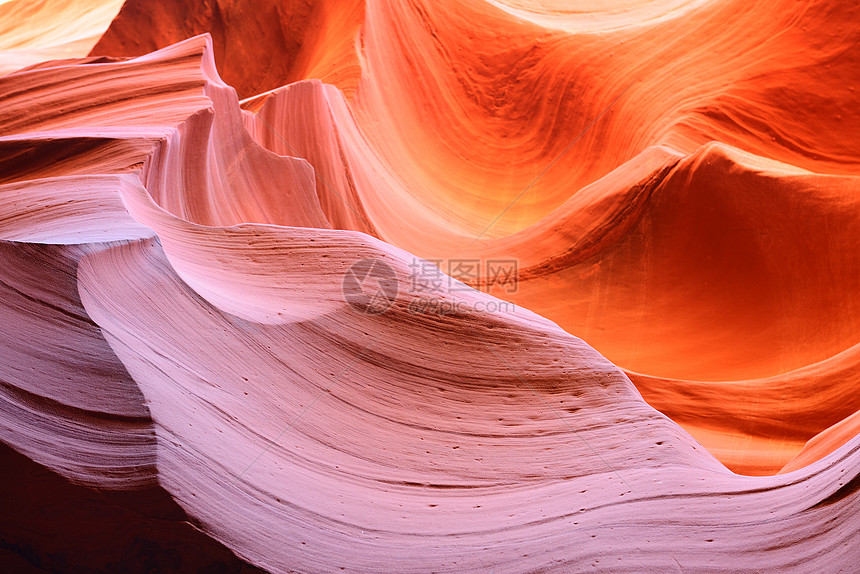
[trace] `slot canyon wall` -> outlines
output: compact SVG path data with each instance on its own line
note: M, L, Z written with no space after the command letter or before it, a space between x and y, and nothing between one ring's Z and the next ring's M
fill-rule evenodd
M848 2L703 0L362 0L279 1L10 0L0 3L0 475L0 570L12 572L767 572L852 573L860 562L860 54L860 7Z

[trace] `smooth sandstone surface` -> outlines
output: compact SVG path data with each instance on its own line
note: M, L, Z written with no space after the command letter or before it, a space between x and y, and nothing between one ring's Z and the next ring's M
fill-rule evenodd
M78 36L0 3L0 40L32 51L24 65L0 52L0 130L0 433L7 500L0 509L0 565L28 571L431 572L853 572L860 561L860 436L858 432L860 345L860 177L857 158L858 7L831 3L651 2L613 1L598 11L581 2L491 0L248 3L80 3L44 2L45 14L86 11ZM495 284L488 274L412 292L416 260L517 261L515 292ZM382 312L361 312L344 282L359 261L384 268ZM40 47L104 32L90 54L40 55Z
M304 157L315 167L321 205L334 226L373 234L421 257L436 260L514 258L520 263L517 293L493 292L550 318L591 345L628 373L649 403L673 417L734 471L755 475L776 473L811 437L860 409L851 350L859 343L856 150L850 145L860 134L855 79L860 63L846 46L856 40L857 7L813 2L782 7L732 2L688 3L668 19L655 2L653 21L597 30L570 30L570 18L543 4L531 7L558 24L550 26L475 2L453 2L457 10L408 3L370 2L361 38L366 63L357 94L347 99L336 88L308 80L243 100L248 128L258 142L279 153Z
M0 4L0 74L4 74L48 60L71 59L85 57L108 27L123 4L123 0L3 0Z

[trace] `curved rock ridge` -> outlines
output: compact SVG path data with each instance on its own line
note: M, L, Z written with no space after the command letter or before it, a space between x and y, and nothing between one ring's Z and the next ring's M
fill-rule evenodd
M254 144L242 129L235 92L218 79L206 38L201 37L144 57L117 63L70 64L63 62L0 78L2 106L0 145L5 151L0 189L0 239L5 256L2 308L6 326L3 357L4 440L32 458L75 482L113 488L145 486L154 482L155 442L146 402L82 307L77 290L76 269L81 256L120 242L155 237L153 231L130 216L119 193L124 187L146 184L153 198L189 220L229 225L241 221L328 227L313 193L313 172L304 160L276 156ZM31 99L40 95L43 104L34 113ZM104 90L91 91L93 82L104 86ZM53 89L61 81L64 92ZM68 92L80 94L70 101Z
M389 312L379 317L360 316L347 306L314 319L265 326L222 313L179 279L155 243L139 243L97 253L82 262L78 276L86 308L149 399L160 442L159 480L204 529L251 562L273 571L390 571L392 563L401 571L530 570L565 571L603 562L617 568L653 570L679 563L694 570L712 567L738 551L759 567L790 568L802 551L805 565L845 566L856 557L845 542L858 532L849 516L858 496L847 485L857 473L857 438L826 458L828 470L813 468L776 478L747 479L728 472L678 427L645 404L623 373L575 338L537 316L413 316L399 298ZM377 252L403 277L408 273L408 257L384 245L346 234L339 238L317 238L317 250ZM297 233L290 228L248 228L246 242L269 234L268 249L277 249L277 237ZM573 537L589 541L566 555L548 541ZM831 510L845 521L808 509L833 496L843 501ZM755 554L780 531L783 550ZM645 530L662 542L651 552L638 536ZM313 358L326 355L325 368Z
M572 3L466 0L444 2L374 0L251 7L249 2L126 4L92 57L41 62L0 78L0 318L0 432L10 491L23 497L0 508L0 565L23 569L320 572L852 572L860 558L860 436L857 432L860 284L856 97L853 92L857 8L820 3L611 2L598 14ZM53 510L85 526L53 548L38 520ZM515 261L514 283L500 284L486 264ZM456 273L451 261L479 261L476 275ZM437 269L436 280L416 285L416 269ZM285 60L273 64L246 55L280 52ZM94 522L116 530L114 550ZM244 96L219 77L216 59ZM258 46L231 50L257 34Z
M83 255L120 241L154 237L153 232L130 217L117 193L119 181L113 176L81 176L42 179L0 186L0 246L4 263L0 278L0 314L4 328L0 348L0 404L3 413L0 434L4 441L41 464L57 471L76 482L93 486L125 489L154 485L156 449L151 419L142 394L82 306L77 289L76 268Z
M860 261L852 243L860 230L860 215L854 190L860 183L854 176L821 175L754 156L721 144L708 144L686 157L667 148L651 147L582 191L540 222L504 238L481 241L451 226L455 216L425 211L391 167L379 161L356 127L343 98L331 87L305 81L244 104L251 110L245 121L258 141L278 152L303 156L317 168L317 191L325 213L335 226L366 231L429 259L516 259L520 270L515 302L553 318L570 332L580 334L627 370L650 402L692 430L707 427L696 435L734 469L751 474L775 473L810 437L859 409L857 397L856 354L846 351L857 344ZM327 118L318 130L302 119L319 109L329 110L337 131ZM710 388L721 403L708 402L696 389ZM398 210L405 205L416 215L405 221ZM725 416L703 415L714 408Z
M858 420L860 420L860 413L856 412L854 414L823 431L808 441L802 450L781 469L779 473L787 473L804 467L822 458L837 448L846 443L858 434Z
M741 2L708 2L668 21L600 34L573 34L534 25L481 2L424 3L383 0L368 3L362 34L362 80L355 98L355 115L381 155L405 176L415 180L413 193L427 195L430 203L471 213L470 232L481 233L524 189L529 188L483 235L500 236L537 221L567 200L575 191L601 177L650 146L665 144L688 154L711 139L817 172L856 174L857 155L852 143L860 130L854 87L844 78L857 76L858 58L846 47L857 41L857 7L826 2L765 4Z
M209 33L215 38L213 54L227 82L241 94L247 97L305 78L318 78L337 85L351 94L355 90L360 74L355 38L364 16L364 0L344 0L259 2L254 0L221 0L217 2L184 2L180 0L159 1L156 5L146 0L126 0L117 16L90 52L90 56L139 56L204 33Z
M314 166L321 206L334 227L367 232L431 261L514 260L519 264L516 294L493 288L491 276L472 277L471 283L549 317L599 350L634 378L647 400L679 421L732 469L747 474L774 474L813 436L858 410L854 361L841 354L858 344L858 226L856 154L851 145L860 130L855 87L842 80L858 75L858 59L846 50L857 29L840 25L824 34L822 22L857 22L857 9L816 3L789 6L778 14L770 7L729 2L653 4L654 20L595 32L571 29L554 3L529 4L540 19L514 15L520 3L510 3L502 10L481 2L455 2L457 11L421 3L369 2L361 34L363 80L351 101L334 87L308 79L243 100L246 127L258 142L280 154L304 157ZM721 24L728 12L757 32L743 37ZM829 389L829 407L816 408L819 384ZM634 19L630 7L618 5L617 15ZM713 46L720 46L720 61L713 61ZM727 416L698 415L715 409Z

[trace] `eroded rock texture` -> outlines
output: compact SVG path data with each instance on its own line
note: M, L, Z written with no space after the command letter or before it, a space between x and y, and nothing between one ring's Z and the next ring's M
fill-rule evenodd
M857 150L860 7L832 2L653 1L592 3L512 0L260 2L16 1L0 4L0 84L0 431L5 499L0 508L0 563L9 571L320 572L854 572L860 562L860 337L860 167ZM508 265L503 283L491 264Z

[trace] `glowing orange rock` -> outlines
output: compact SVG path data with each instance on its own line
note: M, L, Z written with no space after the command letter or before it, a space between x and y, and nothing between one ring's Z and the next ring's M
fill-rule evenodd
M850 571L858 562L860 447L857 386L860 274L857 139L860 129L855 88L858 9L821 2L775 5L718 2L609 3L597 14L570 4L513 0L377 1L267 4L128 3L91 54L49 63L34 55L23 70L0 77L0 315L0 437L13 479L11 493L31 476L58 507L86 497L83 487L123 493L118 500L94 499L95 520L122 531L113 538L166 570L178 551L192 557L182 566L244 567L226 553L271 572L686 571ZM34 517L32 498L3 513L4 555L10 565L51 553ZM410 290L419 258L480 261L475 289L449 280ZM134 560L106 552L86 561L90 521L63 545L73 568L122 569ZM486 261L516 261L516 292L494 284ZM29 46L55 45L37 33Z

